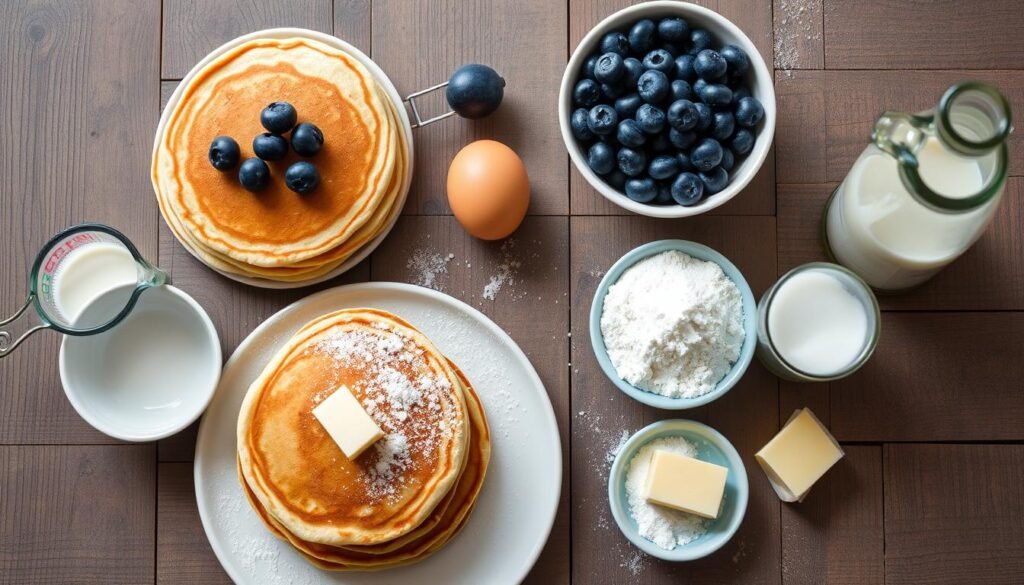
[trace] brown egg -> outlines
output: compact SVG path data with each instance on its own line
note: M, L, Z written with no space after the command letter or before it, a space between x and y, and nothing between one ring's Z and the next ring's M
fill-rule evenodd
M524 164L517 154L506 145L492 140L479 140L466 145L454 158L449 169L447 179L447 191L449 204L457 220L471 235L484 240L502 239L513 233L526 215L530 197L529 181Z

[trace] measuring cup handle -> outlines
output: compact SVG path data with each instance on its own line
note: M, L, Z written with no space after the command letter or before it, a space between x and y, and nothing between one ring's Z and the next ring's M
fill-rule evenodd
M49 324L43 323L30 328L15 339L11 333L5 329L8 325L18 320L32 304L34 294L29 294L23 306L15 312L12 316L0 321L0 358L5 357L11 353L26 339L34 333L41 330L50 328Z

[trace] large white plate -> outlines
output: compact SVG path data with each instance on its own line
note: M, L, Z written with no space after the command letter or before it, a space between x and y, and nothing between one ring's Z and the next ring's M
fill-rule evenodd
M203 527L220 562L236 584L299 585L319 583L362 584L499 584L520 582L530 570L545 543L554 520L561 487L561 447L556 421L546 390L526 356L506 333L476 309L441 293L412 285L393 283L365 283L326 290L292 304L265 321L242 342L227 363L219 386L199 428L194 467L196 496ZM245 392L277 349L301 326L320 315L346 307L374 307L394 312L421 330L466 373L483 402L492 433L493 452L485 483L466 529L436 554L417 565L374 573L342 573L322 571L312 566L288 545L270 534L247 502L236 477L236 418Z

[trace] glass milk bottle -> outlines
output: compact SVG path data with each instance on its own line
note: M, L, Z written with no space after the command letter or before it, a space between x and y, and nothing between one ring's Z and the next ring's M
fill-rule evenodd
M886 112L877 121L869 144L827 202L824 220L825 247L836 260L862 277L870 286L881 291L897 291L921 284L965 252L984 231L996 210L1004 188L1008 169L1007 137L1012 130L1010 108L1004 96L993 87L977 82L962 82L948 89L934 110L917 114Z

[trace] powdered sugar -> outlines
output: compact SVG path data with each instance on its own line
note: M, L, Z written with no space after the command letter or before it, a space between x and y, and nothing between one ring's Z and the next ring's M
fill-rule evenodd
M439 290L444 290L438 281L439 276L446 273L448 263L454 258L454 254L443 255L436 252L424 249L417 249L407 262L407 267L413 271L413 282L418 285Z
M482 295L486 300L494 300L504 285L514 283L514 277L521 265L521 261L512 257L512 252L517 242L511 238L502 243L501 250L503 258L501 264L499 264L497 272L489 278L489 282L484 288Z
M708 530L706 520L695 515L648 503L645 498L644 490L653 454L657 450L663 450L691 457L696 457L697 451L694 445L682 437L675 436L656 439L641 447L628 464L625 485L630 513L636 521L641 536L668 550L687 544L698 538Z

